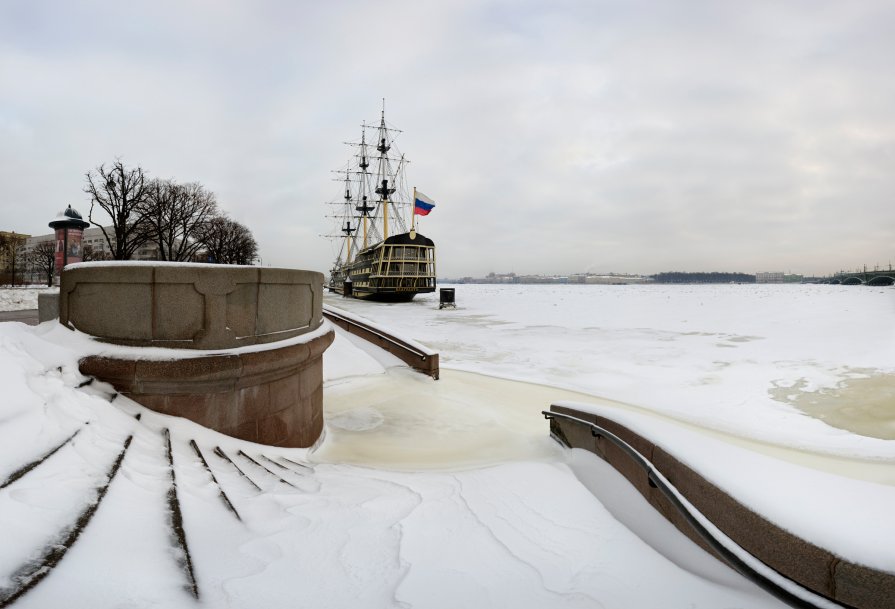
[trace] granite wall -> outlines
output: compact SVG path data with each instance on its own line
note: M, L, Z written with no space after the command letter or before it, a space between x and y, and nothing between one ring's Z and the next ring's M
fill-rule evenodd
M222 349L278 341L302 334L318 327L322 319L322 274L304 270L217 265L164 263L104 262L95 264L85 263L66 268L61 277L59 309L60 322L108 342L125 345L205 349Z
M227 435L264 444L289 447L309 447L317 441L323 431L322 354L334 338L333 330L321 330L323 274L303 270L164 263L87 263L65 268L61 279L59 312L60 322L108 342L128 346L113 355L87 356L80 361L80 372L110 383L121 393L157 412L186 418ZM139 347L161 347L170 349L169 353L154 351L151 356ZM185 348L208 353L182 352Z
M746 507L652 441L605 417L561 406L553 405L551 410L596 424L622 439L649 461L697 509L725 534L753 556L788 578L817 593L845 606L861 609L892 609L895 596L895 573L881 571L845 560L789 532ZM604 459L623 475L655 509L680 530L707 551L714 554L661 492L649 483L646 472L626 453L604 437L594 437L587 426L557 417L550 420L551 434L566 445L587 450ZM843 518L852 517L844 513Z

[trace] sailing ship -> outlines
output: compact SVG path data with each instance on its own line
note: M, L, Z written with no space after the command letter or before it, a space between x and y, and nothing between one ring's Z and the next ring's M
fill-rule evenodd
M406 185L405 170L409 160L395 148L394 141L400 131L386 125L384 103L378 128L363 123L360 142L348 143L354 151L346 168L338 171L345 188L342 201L334 203L338 210L334 217L340 221L338 234L332 235L338 242L338 253L331 270L328 285L330 291L357 298L393 302L408 302L418 294L434 292L436 285L434 242L416 231L416 215L427 215L434 205L432 201L414 188L411 198ZM375 133L375 140L370 144L367 139L368 130ZM410 211L410 230L404 219Z

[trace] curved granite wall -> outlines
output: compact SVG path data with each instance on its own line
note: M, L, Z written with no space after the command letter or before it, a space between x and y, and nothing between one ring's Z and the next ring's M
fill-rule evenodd
M114 356L93 355L80 360L80 371L112 384L118 391L154 411L185 418L225 434L258 443L289 447L311 447L323 431L322 354L335 337L332 329L321 328L323 274L303 270L164 263L85 263L63 270L60 292L60 322L108 342L130 346ZM145 356L139 347L171 347L170 357ZM185 348L208 351L207 356L178 351ZM250 350L234 348L258 345Z
M66 268L61 279L59 310L59 322L109 342L125 345L204 349L224 349L286 339L314 330L322 323L322 274L305 270L198 264L168 263L103 262L78 264Z
M568 415L600 426L622 439L653 464L658 471L698 510L726 535L757 559L786 577L815 592L845 606L860 609L892 609L895 596L895 573L881 571L845 560L787 531L745 506L651 440L608 418L559 405L552 405L550 411ZM552 418L550 422L551 436L568 446L587 450L606 461L627 478L646 500L679 530L707 551L722 560L695 532L658 489L651 485L646 472L625 452L603 437L594 438L589 427L562 418Z

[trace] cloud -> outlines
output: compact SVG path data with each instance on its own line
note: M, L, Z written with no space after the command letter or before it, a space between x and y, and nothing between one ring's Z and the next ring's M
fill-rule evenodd
M330 172L348 160L343 142L358 138L361 121L376 121L384 97L390 122L404 130L397 143L410 159L409 180L437 199L438 206L420 228L438 244L440 275L455 276L501 271L532 272L704 270L833 272L844 265L887 263L892 256L895 129L894 42L886 30L895 10L886 2L757 2L746 4L637 2L291 2L13 3L0 7L0 211L4 229L38 233L64 204L86 207L82 174L119 156L159 176L199 181L216 192L224 208L255 231L266 264L326 269L331 261L325 201L338 197L340 187Z

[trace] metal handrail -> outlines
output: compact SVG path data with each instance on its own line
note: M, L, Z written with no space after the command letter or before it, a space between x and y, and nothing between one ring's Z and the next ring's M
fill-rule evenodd
M559 417L589 427L594 438L603 437L619 448L647 473L647 479L650 487L657 488L702 540L740 574L780 600L792 606L807 609L816 609L820 606L791 592L760 573L725 546L693 515L694 508L689 508L680 501L678 494L683 494L669 483L657 468L645 457L629 444L608 430L596 424L567 414L549 411L541 411L547 420ZM808 589L769 566L767 567L793 584L821 598L837 607L845 607L832 600Z

